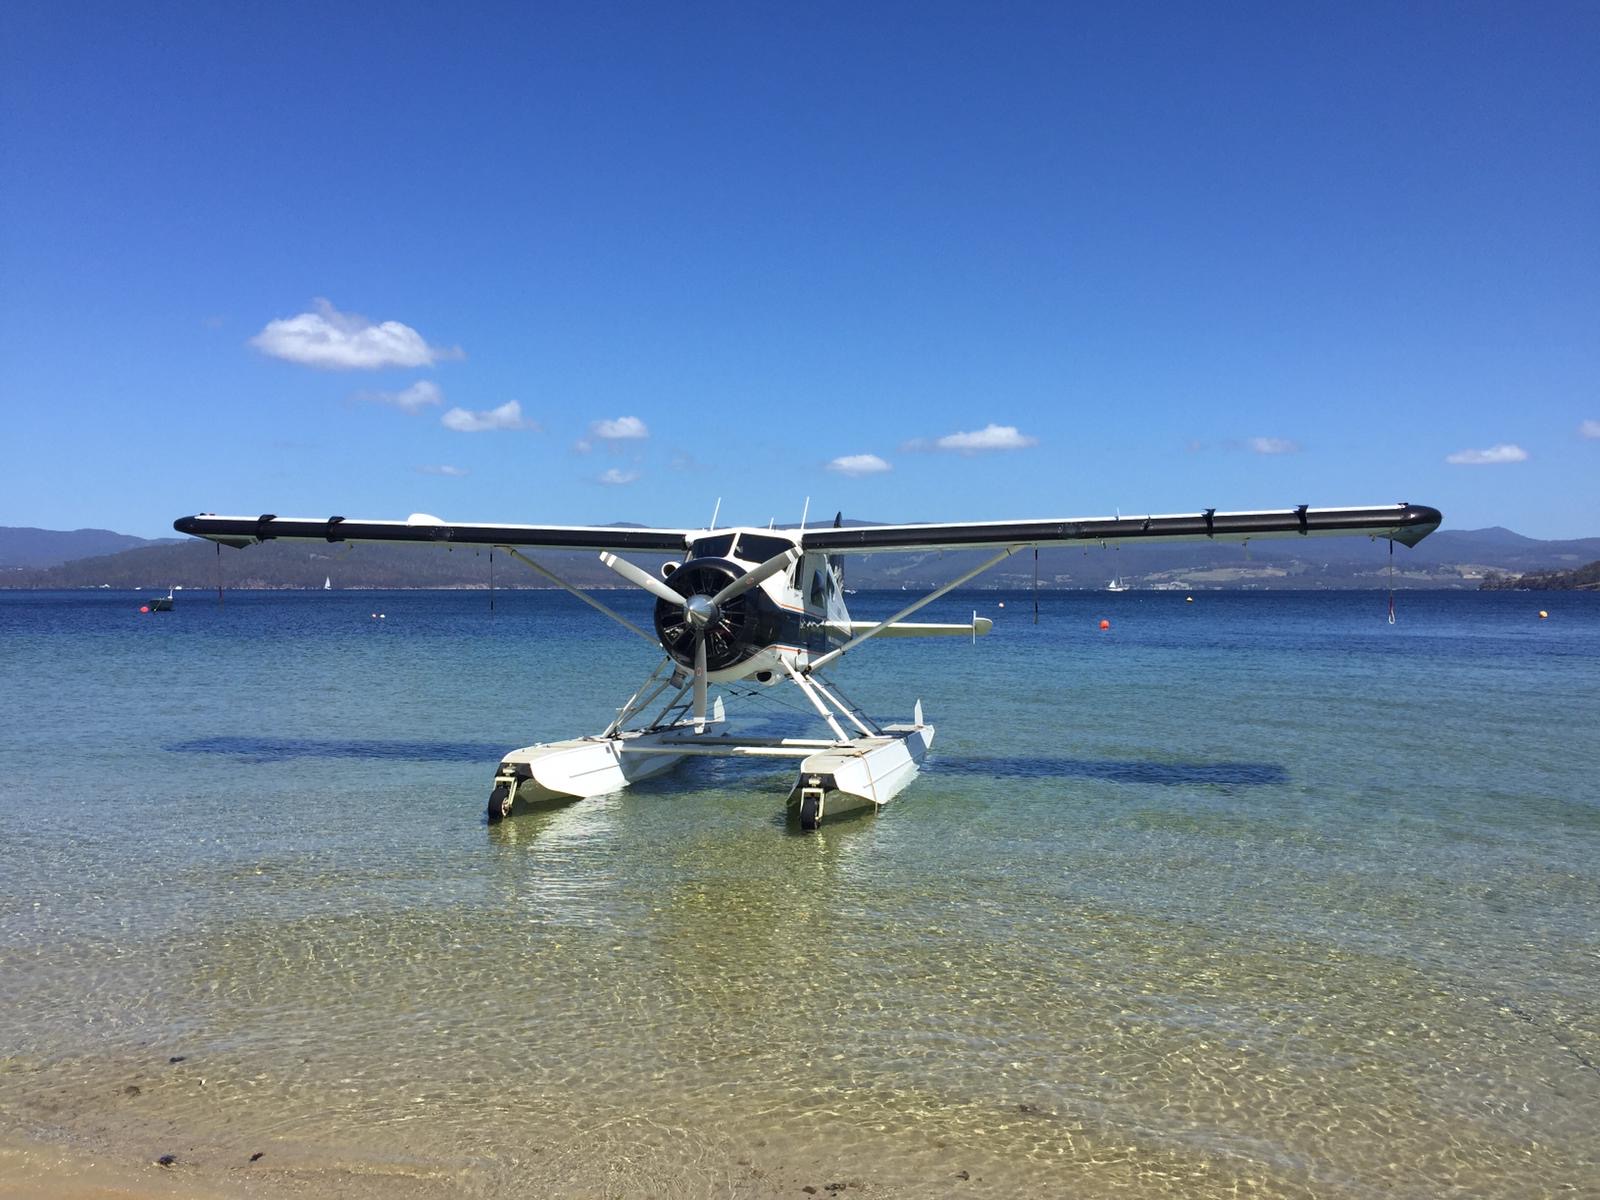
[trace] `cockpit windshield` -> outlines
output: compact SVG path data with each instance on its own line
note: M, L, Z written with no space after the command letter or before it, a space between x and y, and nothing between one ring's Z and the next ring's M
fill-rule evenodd
M795 547L794 541L765 534L735 531L723 534L704 537L691 544L691 558L730 558L735 556L742 561L753 563L764 562Z
M794 547L794 543L787 539L752 533L745 533L740 536L738 554L740 558L748 562L759 563L764 562Z
M730 556L737 534L730 533L699 539L691 545L691 557L698 558L706 557L723 558Z

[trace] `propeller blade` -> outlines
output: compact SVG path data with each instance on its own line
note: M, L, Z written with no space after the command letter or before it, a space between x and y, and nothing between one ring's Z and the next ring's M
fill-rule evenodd
M685 605L685 597L670 588L642 568L609 552L602 552L599 556L603 564L630 582L646 590L658 598L679 607Z
M696 638L695 651L695 661L693 687L693 714L696 723L703 724L706 714L707 682L707 655L705 638L701 636Z
M792 566L802 556L797 549L791 548L755 567L726 586L713 597L713 604L719 607L773 575Z

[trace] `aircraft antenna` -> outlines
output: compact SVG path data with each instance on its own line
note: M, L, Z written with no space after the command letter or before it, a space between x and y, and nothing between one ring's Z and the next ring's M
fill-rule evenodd
M804 533L809 510L810 497L806 496L799 528L801 533Z
M720 511L721 498L719 497L716 502L708 530L708 532L715 529L716 521Z

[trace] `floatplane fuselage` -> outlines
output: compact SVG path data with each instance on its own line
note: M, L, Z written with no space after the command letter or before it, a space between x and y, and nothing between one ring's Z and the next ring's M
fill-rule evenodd
M916 611L1021 550L1043 545L1201 540L1247 542L1256 538L1359 534L1414 545L1441 523L1437 509L1405 504L1363 508L1297 508L1269 511L949 524L871 525L794 530L747 528L698 529L454 524L420 513L403 522L313 518L191 516L175 521L177 531L240 547L268 540L442 544L498 548L648 642L664 657L600 734L520 748L503 756L491 788L487 817L492 824L517 812L614 792L699 755L793 758L800 762L787 802L790 818L804 829L848 812L881 808L912 780L932 743L934 732L917 702L907 722L880 724L849 700L828 673L842 656L878 636L981 636L993 623L975 614L966 624L929 624L906 621ZM852 621L846 606L843 561L849 555L916 550L981 551L979 563L881 621ZM744 682L794 685L805 698L825 731L814 738L757 738L731 733L721 698L708 708L709 687ZM529 550L596 550L607 568L656 597L652 630L647 631L538 561ZM622 556L631 553L672 556L655 573Z

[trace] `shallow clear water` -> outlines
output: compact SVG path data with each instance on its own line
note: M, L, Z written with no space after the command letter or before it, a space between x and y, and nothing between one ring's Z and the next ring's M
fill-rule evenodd
M780 819L789 766L699 761L628 793L486 827L482 813L497 756L511 746L598 730L654 662L647 648L559 593L478 593L276 593L184 594L174 613L140 616L132 593L0 594L0 1117L25 1134L120 1154L175 1138L218 1160L281 1145L309 1160L430 1169L476 1191L697 1195L844 1181L914 1196L955 1185L988 1195L1523 1196L1600 1190L1600 595L1402 593L1394 627L1373 594L1046 594L1037 627L1026 595L956 594L921 618L957 620L977 606L998 622L989 639L871 644L842 664L835 678L878 715L901 718L919 696L939 735L920 779L881 814L800 836ZM728 705L774 729L793 719L796 698L778 688ZM856 596L855 616L887 615L898 594ZM649 604L621 591L607 598L642 619Z

